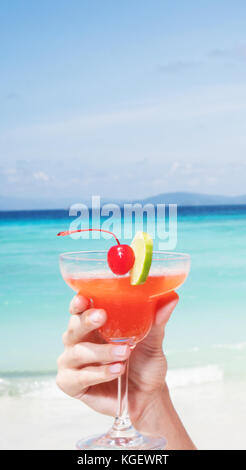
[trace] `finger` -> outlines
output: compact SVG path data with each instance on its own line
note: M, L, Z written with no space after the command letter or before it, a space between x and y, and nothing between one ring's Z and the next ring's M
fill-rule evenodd
M59 388L72 397L81 398L88 388L97 384L111 381L123 374L125 369L125 364L118 362L114 363L95 367L91 366L84 368L80 370L70 369L64 369L60 372L58 374L56 378L56 382Z
M172 291L172 292L168 294L159 302L157 306L157 310L155 318L155 325L160 325L165 326L169 319L171 315L179 300L179 296L176 292Z
M147 337L147 341L158 351L162 350L162 345L164 337L164 333L165 327L170 316L178 302L179 297L175 292L171 292L161 299L157 306L157 310L154 323Z
M78 294L77 295L73 297L72 301L70 303L69 310L72 315L81 313L83 312L90 307L90 300L85 297L82 296Z
M64 333L63 338L64 345L67 346L75 344L81 342L87 334L103 325L106 320L106 312L102 309L87 309L84 313L71 316L68 327L68 330Z
M58 367L79 368L83 367L88 364L103 363L111 363L115 361L122 361L127 359L130 355L131 351L128 345L97 344L93 343L85 342L81 342L83 343L78 343L71 347L67 348L58 360Z

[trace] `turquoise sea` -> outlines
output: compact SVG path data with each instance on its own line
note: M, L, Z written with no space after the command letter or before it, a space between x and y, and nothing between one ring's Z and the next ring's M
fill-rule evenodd
M198 382L206 381L207 373L210 378L222 374L224 380L231 379L242 379L246 374L246 206L181 207L178 212L178 241L176 250L190 253L192 261L189 278L179 291L180 301L168 325L164 345L170 371L193 371ZM113 243L109 240L97 240L61 238L56 237L57 232L68 229L72 220L67 211L27 211L23 212L0 212L0 395L24 393L30 385L44 377L55 374L57 357L63 349L61 338L69 320L68 305L74 293L64 284L59 271L58 254L64 251L74 251L82 249L106 249ZM156 247L159 240L155 240Z

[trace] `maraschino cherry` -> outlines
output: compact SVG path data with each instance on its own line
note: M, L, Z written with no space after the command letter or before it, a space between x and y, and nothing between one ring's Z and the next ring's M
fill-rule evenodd
M107 258L108 264L111 270L114 274L121 275L128 273L133 266L135 259L134 251L129 245L125 244L121 244L116 236L111 232L106 230L100 229L79 229L81 230L67 231L58 233L57 236L64 236L69 235L73 233L88 231L98 231L108 233L112 235L116 239L117 245L112 246L109 250L107 254Z
M135 260L135 256L133 250L129 245L125 244L124 245L118 244L119 245L112 246L109 250L107 256L108 264L113 273L120 275L123 275L130 271L133 265Z

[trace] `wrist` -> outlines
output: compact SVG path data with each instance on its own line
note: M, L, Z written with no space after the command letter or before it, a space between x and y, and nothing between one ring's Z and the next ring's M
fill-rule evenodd
M149 433L153 435L165 437L167 441L167 445L166 449L185 450L195 450L196 448L185 429L172 403L167 385L165 383L161 390L154 392L147 397L141 397L139 403L141 404L141 408L137 417L136 421L133 421L134 426L142 433Z
M157 390L150 393L139 393L136 397L135 402L136 403L132 405L134 410L132 420L135 427L141 432L149 432L154 435L163 435L163 422L167 413L170 407L171 410L172 404L166 382L162 387L162 388Z

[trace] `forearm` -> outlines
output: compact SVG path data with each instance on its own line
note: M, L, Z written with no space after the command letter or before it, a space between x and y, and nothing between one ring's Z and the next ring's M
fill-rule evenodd
M155 396L153 396L151 401L145 406L144 411L138 421L137 426L140 431L145 432L151 431L154 434L165 437L167 441L167 445L166 449L173 450L195 450L196 448L184 427L175 409L171 400L167 386L165 386L164 389Z
M165 436L167 440L167 449L186 450L195 450L196 448L194 444L189 436L176 411L171 400L168 390L161 398L162 408L162 414L159 410L160 422L160 429L161 435Z

